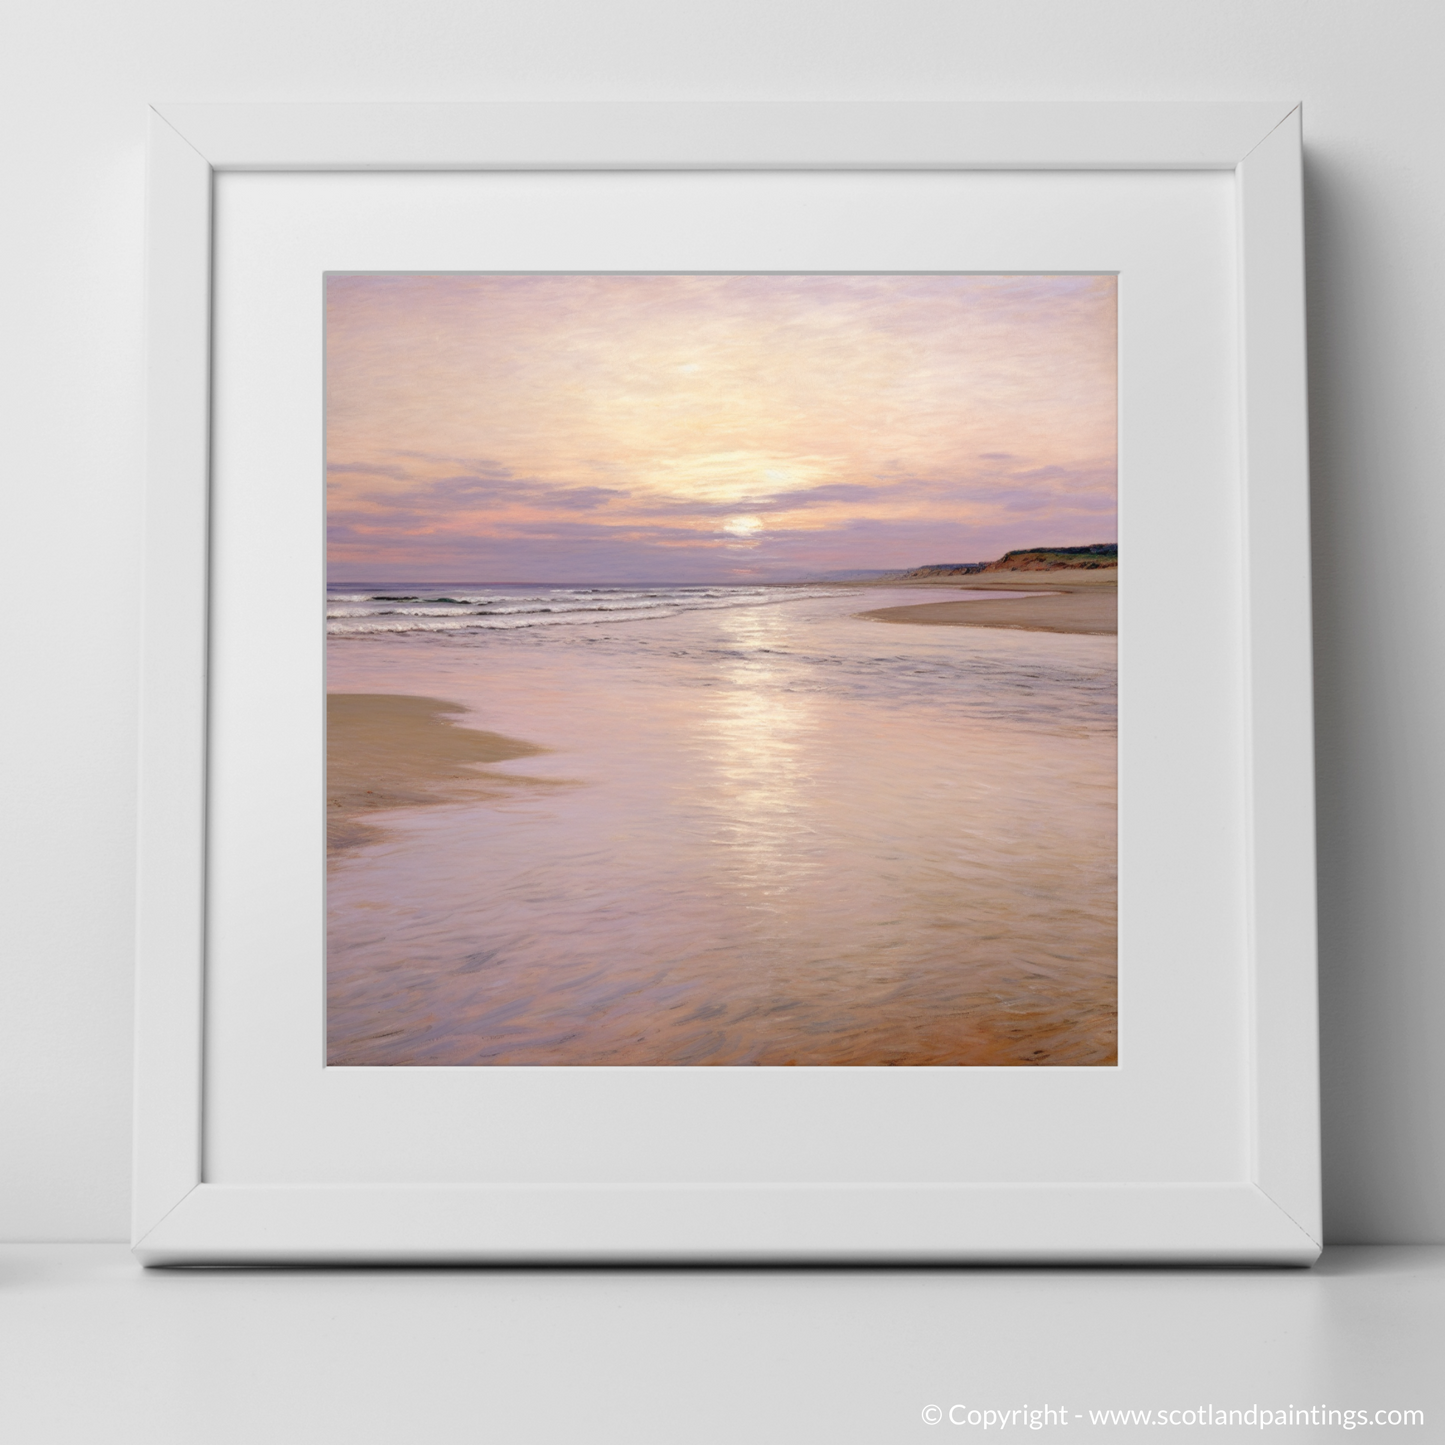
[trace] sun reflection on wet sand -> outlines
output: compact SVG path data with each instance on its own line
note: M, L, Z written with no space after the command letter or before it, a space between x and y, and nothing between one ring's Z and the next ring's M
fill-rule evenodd
M774 648L785 644L788 619L783 609L752 609L732 613L721 620L721 682L712 708L700 723L698 745L699 762L717 778L711 789L719 814L714 841L728 852L728 867L738 888L762 901L788 894L815 865L807 846L811 829L806 805L813 778L807 757L817 745L815 720L807 695L781 688Z

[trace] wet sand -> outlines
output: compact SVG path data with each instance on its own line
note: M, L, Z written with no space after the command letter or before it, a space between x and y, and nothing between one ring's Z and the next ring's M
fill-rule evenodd
M495 795L537 781L484 770L486 765L541 753L548 750L518 739L458 725L453 716L467 712L461 705L436 698L393 694L330 693L328 697L327 798L328 855L333 855L374 840L380 835L370 815L387 809L406 808Z
M1113 588L1098 588L994 600L967 600L888 607L854 615L879 622L953 626L968 626L1113 636L1117 631L1117 594Z
M336 786L339 822L377 829L374 841L334 856L327 887L328 1062L346 1066L1112 1066L1116 1060L1114 637L936 627L857 628L850 617L861 608L952 602L974 590L933 588L684 611L643 622L554 624L422 640L384 635L334 643L328 654L339 760L353 762L352 797ZM347 722L384 724L369 766L345 736ZM1053 603L1063 589L1051 580L1022 585ZM992 609L1030 601L1001 589Z

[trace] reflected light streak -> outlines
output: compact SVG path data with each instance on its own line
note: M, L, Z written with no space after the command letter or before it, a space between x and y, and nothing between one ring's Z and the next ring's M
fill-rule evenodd
M769 650L786 648L788 628L779 608L740 609L726 618L723 633L727 650L736 653L720 670L727 687L717 689L715 709L704 723L705 758L719 779L717 791L727 807L713 837L728 851L727 870L734 882L775 908L816 869L809 855L808 796L816 783L809 761L817 724L807 695L781 689L782 677L768 655Z

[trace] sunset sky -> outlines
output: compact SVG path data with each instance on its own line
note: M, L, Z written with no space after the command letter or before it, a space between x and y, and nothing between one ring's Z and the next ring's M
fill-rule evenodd
M1012 548L1115 540L1116 287L1114 276L818 275L332 275L327 282L327 448L331 577L358 581L589 582L785 581L828 572L991 559Z

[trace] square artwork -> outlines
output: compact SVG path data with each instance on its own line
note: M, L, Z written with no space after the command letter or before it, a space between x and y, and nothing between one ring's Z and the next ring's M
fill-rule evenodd
M1074 1066L1116 1063L1116 277L1106 274L366 274L327 276L328 666L328 1060L331 1065Z

